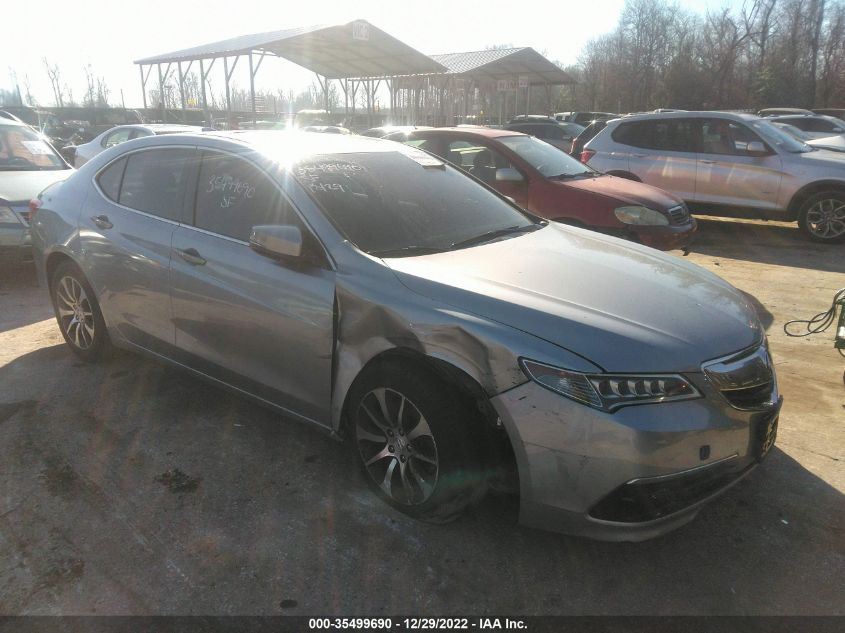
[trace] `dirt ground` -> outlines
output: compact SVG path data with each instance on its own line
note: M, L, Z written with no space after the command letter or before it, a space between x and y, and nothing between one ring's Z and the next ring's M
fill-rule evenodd
M0 614L562 614L845 614L845 361L832 347L832 332L805 339L788 339L781 329L787 319L808 317L829 307L834 291L845 286L845 247L811 245L792 224L704 219L691 261L719 274L751 296L768 331L785 401L776 448L760 468L701 513L693 523L665 537L639 544L608 544L518 527L516 499L493 496L458 521L441 527L419 523L389 509L369 493L338 442L176 370L124 353L97 367L79 363L62 343L46 295L29 269L0 272Z

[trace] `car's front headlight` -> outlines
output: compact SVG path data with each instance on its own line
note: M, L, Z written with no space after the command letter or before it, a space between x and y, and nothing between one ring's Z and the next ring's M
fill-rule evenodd
M682 376L675 374L644 374L640 375L626 374L586 374L560 368L522 358L521 365L528 377L539 384L568 398L600 410L611 412L623 406L684 400L702 397L700 392Z
M14 213L12 209L6 206L0 205L0 223L9 223L20 224L22 223L19 217Z
M614 209L614 214L622 223L630 225L638 225L665 226L669 224L667 216L657 211L641 206L625 206Z

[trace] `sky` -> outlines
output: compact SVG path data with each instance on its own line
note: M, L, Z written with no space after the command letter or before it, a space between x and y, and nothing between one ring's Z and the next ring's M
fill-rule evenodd
M480 50L492 45L530 46L563 64L575 63L585 42L615 28L625 0L552 1L536 0L524 4L510 0L459 1L451 0L401 1L368 0L311 2L283 0L205 0L198 2L147 0L137 3L96 0L39 0L36 12L25 2L6 3L2 11L5 28L0 43L0 88L13 89L15 74L23 94L25 77L29 78L32 94L41 105L53 105L53 95L43 62L44 57L61 68L63 81L69 84L80 101L86 88L84 68L90 63L95 75L104 77L110 89L112 104L138 108L142 104L139 71L133 60L244 34L364 19L425 54ZM305 89L315 78L310 72L283 60L266 59L255 79L257 89ZM741 0L680 0L681 5L696 12L741 4ZM248 86L247 64L241 63L234 73L233 82L244 88ZM211 79L216 93L222 90L222 68L214 68Z

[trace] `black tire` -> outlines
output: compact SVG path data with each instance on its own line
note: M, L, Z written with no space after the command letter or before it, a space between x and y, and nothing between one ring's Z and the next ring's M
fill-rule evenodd
M436 523L445 523L455 518L468 506L482 498L486 488L477 447L483 443L472 440L479 427L479 413L456 388L426 369L407 363L391 360L376 367L356 382L350 394L347 413L350 448L366 481L379 496L396 509L415 518Z
M833 243L842 241L845 237L845 191L828 191L816 194L807 199L802 205L798 215L798 225L811 240L822 243Z
M78 357L87 362L94 362L104 357L111 347L103 318L93 290L84 275L73 262L65 261L58 266L51 277L50 292L58 325L63 337L70 348Z

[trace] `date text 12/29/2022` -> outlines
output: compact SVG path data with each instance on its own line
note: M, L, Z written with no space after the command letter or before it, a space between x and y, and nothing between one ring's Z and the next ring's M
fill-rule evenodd
M518 618L481 617L475 618L423 617L419 618L310 618L308 622L309 630L363 630L367 631L390 630L428 630L432 631L451 630L520 630L528 628L525 621Z

